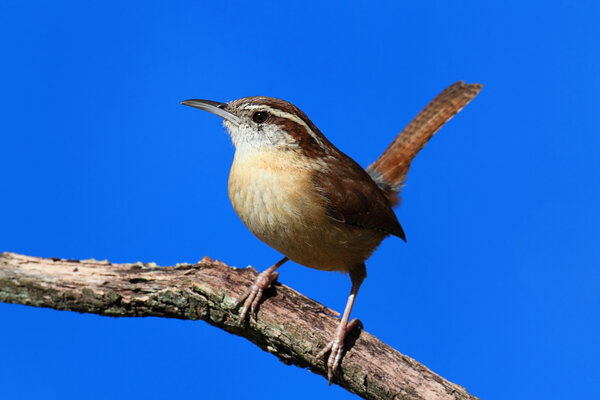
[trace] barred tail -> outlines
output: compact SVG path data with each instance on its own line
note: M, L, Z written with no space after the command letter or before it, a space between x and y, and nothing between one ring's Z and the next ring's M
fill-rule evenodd
M367 168L367 171L381 189L385 191L392 205L396 205L399 200L399 194L404 182L412 160L438 130L473 99L481 90L482 84L466 84L461 80L445 89L426 106L404 129L377 160Z

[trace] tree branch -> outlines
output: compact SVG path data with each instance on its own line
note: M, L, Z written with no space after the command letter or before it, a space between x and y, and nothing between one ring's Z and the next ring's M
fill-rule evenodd
M306 368L319 375L326 376L324 360L313 358L330 339L338 323L333 311L284 285L276 284L260 307L256 320L252 319L243 326L238 326L234 301L252 283L257 274L253 268L236 269L206 257L197 264L179 264L174 267L159 267L154 264L112 264L107 261L50 259L6 253L0 255L0 301L42 307L120 317L134 317L151 316L194 320L201 319L228 332L244 337L276 356L284 363ZM442 400L476 399L462 387L447 381L416 361L398 352L365 331L350 334L346 345L349 349L343 357L340 370L334 382L366 399L414 400L419 399Z

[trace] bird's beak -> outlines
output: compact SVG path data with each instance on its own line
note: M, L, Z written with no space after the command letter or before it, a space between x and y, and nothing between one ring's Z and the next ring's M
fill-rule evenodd
M191 99L180 102L184 105L200 109L217 115L237 125L239 125L241 122L240 118L226 110L227 104L208 100L195 99Z

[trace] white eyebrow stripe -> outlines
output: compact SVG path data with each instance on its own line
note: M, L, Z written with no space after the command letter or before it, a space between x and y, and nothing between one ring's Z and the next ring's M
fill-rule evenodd
M306 128L306 130L317 143L320 147L325 148L323 143L321 139L310 127L307 123L296 115L267 105L249 105L245 108L250 109L256 109L258 108L267 110L268 112L277 117L285 118L291 120L300 125Z

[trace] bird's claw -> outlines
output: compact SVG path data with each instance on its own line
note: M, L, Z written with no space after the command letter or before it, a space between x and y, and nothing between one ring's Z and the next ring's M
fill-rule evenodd
M316 356L317 359L322 358L325 354L330 353L327 361L327 376L329 385L331 385L333 376L337 373L342 356L344 352L344 341L347 333L349 332L359 325L360 325L360 321L358 319L354 319L344 327L340 324L335 334L334 339L329 342Z
M259 274L252 286L241 296L237 300L235 306L237 309L243 302L243 306L237 324L242 325L249 311L253 314L257 312L258 305L263 295L264 290L270 287L272 283L278 278L278 272L273 272L266 270Z

